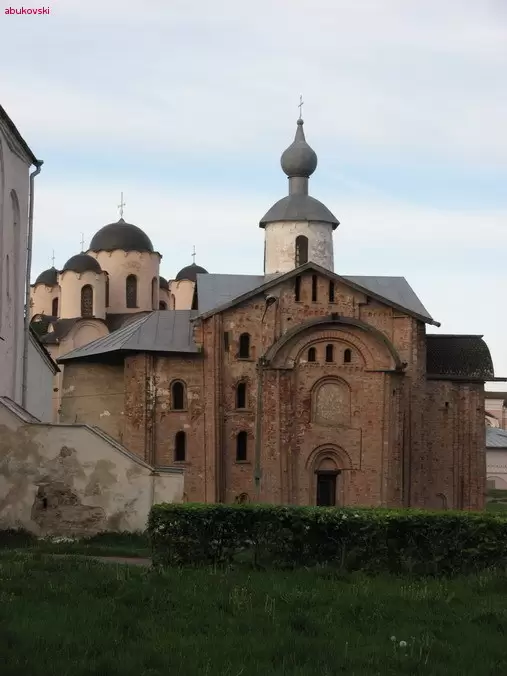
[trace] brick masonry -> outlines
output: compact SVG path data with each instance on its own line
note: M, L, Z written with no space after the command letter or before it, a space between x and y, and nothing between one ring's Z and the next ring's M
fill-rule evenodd
M126 358L121 377L117 366L84 364L65 367L65 391L72 385L76 403L64 400L65 416L89 417L152 465L181 465L186 469L185 490L186 500L210 502L247 500L289 504L315 504L318 473L337 471L336 502L354 505L481 509L484 503L485 463L483 438L484 424L484 385L426 380L425 324L376 302L342 284L335 284L334 302L329 302L329 280L321 275L313 282L311 272L301 277L300 301L294 299L294 280L286 281L270 291L279 300L267 308L263 295L194 324L194 338L203 351L194 356L136 354ZM185 384L184 409L173 411L171 389L175 380ZM175 461L175 435L185 432L186 460ZM236 460L237 436L244 431L247 436L246 459ZM304 323L334 314L341 318L339 322L300 328ZM239 382L246 384L246 408L236 409L236 393ZM250 337L250 354L244 358L239 356L240 336L246 332ZM113 405L109 392L118 387L122 376L124 396ZM95 399L83 396L92 381L99 394ZM105 421L99 411L107 400L110 414ZM269 364L260 367L258 360L270 350ZM326 348L333 345L333 362L326 362ZM308 361L308 349L315 348L315 361ZM345 361L345 351L350 350L350 361ZM404 369L396 368L403 361Z

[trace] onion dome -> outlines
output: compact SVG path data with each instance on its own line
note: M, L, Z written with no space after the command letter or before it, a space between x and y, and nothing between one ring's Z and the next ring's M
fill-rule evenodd
M40 273L38 277L36 278L34 286L39 284L43 284L50 287L55 286L58 284L57 277L58 271L53 267L50 268Z
M264 228L270 223L284 221L297 221L330 223L334 231L338 227L339 221L325 205L308 194L309 177L313 174L317 166L317 156L314 150L307 144L303 128L303 121L300 117L297 121L297 128L294 141L283 153L281 157L281 165L282 169L289 179L289 195L281 199L272 206L260 221L260 227Z
M84 253L80 253L70 258L65 265L62 272L69 271L73 271L77 273L83 273L89 271L97 273L102 272L101 266L95 258Z
M297 128L294 141L283 153L281 157L281 163L282 169L288 177L310 177L316 169L318 161L315 151L310 147L306 141L303 126L304 123L302 119L297 119Z
M90 245L89 250L94 251L112 251L116 250L129 251L148 252L153 253L154 249L151 241L144 231L132 224L125 222L122 217L117 222L106 225L97 232L92 239Z
M185 267L179 271L176 277L176 281L189 280L195 282L198 274L208 274L208 271L202 267L194 263Z

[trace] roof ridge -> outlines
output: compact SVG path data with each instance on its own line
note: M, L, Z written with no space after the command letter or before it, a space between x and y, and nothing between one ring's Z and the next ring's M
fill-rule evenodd
M72 357L74 353L82 352L84 350L94 349L97 345L113 336L117 341L121 334L121 338L124 342L132 337L133 335L140 327L151 315L153 313L148 313L135 320L106 335L96 339L79 348L75 348L71 351L62 356L57 359L57 363Z

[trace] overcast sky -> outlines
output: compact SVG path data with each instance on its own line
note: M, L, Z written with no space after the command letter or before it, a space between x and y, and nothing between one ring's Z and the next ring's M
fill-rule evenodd
M45 167L37 180L33 274L49 266L54 248L57 268L80 249L81 232L87 245L100 226L117 219L121 190L125 196L125 219L144 228L163 257L160 273L169 278L190 261L194 243L198 262L211 272L262 274L263 234L257 223L272 204L287 193L287 180L279 166L280 154L293 138L301 92L307 139L319 156L319 166L310 183L310 193L325 203L342 223L335 233L335 272L344 275L404 275L434 318L443 324L439 332L484 334L493 355L497 376L507 376L507 2L500 0L258 0L254 4L232 0L144 0L134 3L129 0L45 0L50 16L0 16L1 102ZM14 7L39 5L28 0L9 4ZM507 384L496 384L489 389L507 389Z

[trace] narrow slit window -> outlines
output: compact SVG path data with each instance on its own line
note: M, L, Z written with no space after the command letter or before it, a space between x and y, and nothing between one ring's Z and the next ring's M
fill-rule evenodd
M332 344L328 344L327 346L326 344L326 362L333 362L334 360L334 351L333 346Z
M317 275L312 275L312 302L316 302L317 300L317 284L318 280L317 279Z
M171 391L171 398L172 410L185 410L185 387L183 383L179 381L177 381L172 384Z
M308 351L308 362L316 362L316 349L315 347L311 347Z
M330 281L329 284L329 301L330 303L334 303L335 301L335 285L333 281Z
M295 279L295 301L299 302L301 299L301 278L302 277L298 276Z
M239 346L239 358L250 358L250 336L247 332L240 335Z
M344 363L351 363L352 354L350 349L345 349L344 354Z
M308 262L308 237L301 235L296 238L295 247L295 266L298 267Z
M246 398L247 390L245 382L241 382L237 384L236 393L236 409L246 409Z
M58 317L58 298L54 298L52 301L52 316L54 317Z
M175 436L174 460L177 462L182 462L186 460L186 435L184 431L178 431Z
M236 440L236 462L243 462L247 460L247 431L242 431L238 433Z

